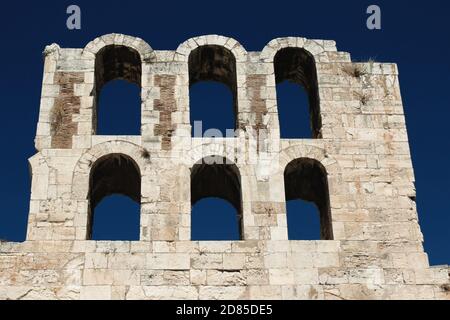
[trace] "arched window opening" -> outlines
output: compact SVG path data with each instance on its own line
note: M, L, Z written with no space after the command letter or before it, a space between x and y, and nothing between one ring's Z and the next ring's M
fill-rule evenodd
M232 164L225 158L213 156L204 159L199 163L194 165L191 172L191 204L193 209L191 216L191 236L192 240L238 240L242 239L242 229L241 231L242 220L241 187L239 170L236 165ZM210 217L206 220L201 220L201 217L207 215ZM220 199L225 201L216 201ZM217 205L214 207L210 204Z
M140 134L141 104L140 90L141 86L141 61L139 53L135 50L125 46L115 45L111 45L105 47L97 53L95 65L95 82L96 106L94 109L94 129L97 134L114 135L133 135ZM137 88L129 85L134 84ZM114 80L124 80L122 81L112 81Z
M275 79L277 87L278 111L280 115L280 132L282 138L321 138L321 123L317 76L314 57L308 52L301 48L292 48L290 47L279 50L274 58ZM296 92L292 86L285 85L284 82L289 82L297 85L298 92ZM306 124L305 116L309 111L309 125ZM309 130L305 132L305 125ZM306 92L306 97L302 91Z
M121 154L112 154L103 157L96 161L91 170L89 196L89 207L90 209L87 238L94 240L139 240L140 210L141 184L141 177L139 169L136 163L128 156ZM125 200L133 200L138 205L130 205L130 201ZM119 230L120 228L120 232L113 232ZM125 197L118 197L120 195Z
M190 93L190 114L192 129L192 135L194 135L194 121L203 121L203 132L209 129L219 129L224 137L226 133L223 129L235 129L237 120L237 94L236 63L235 58L231 51L223 47L215 45L206 45L197 48L190 53L188 62L189 70L189 84L191 89L195 83L204 97L210 96L207 101L202 101L194 95ZM231 92L232 106L224 106L224 98L228 95L221 93L220 95L216 95L217 84L211 84L199 86L199 82L216 82L224 84ZM215 113L214 121L204 121L209 118L205 114L205 109L208 109L207 113ZM227 97L225 101L230 101ZM212 89L207 92L206 89ZM221 114L221 117L216 116Z
M322 164L316 160L305 158L299 158L289 163L286 168L284 174L287 207L288 229L289 239L294 240L314 240L302 238L305 233L301 231L314 226L303 226L295 224L304 221L306 217L299 218L294 215L311 215L313 210L310 204L314 205L318 214L320 222L320 239L325 240L333 240L328 184L326 171ZM290 202L291 201L300 200L311 203L306 207L303 202ZM307 237L319 233L309 232Z

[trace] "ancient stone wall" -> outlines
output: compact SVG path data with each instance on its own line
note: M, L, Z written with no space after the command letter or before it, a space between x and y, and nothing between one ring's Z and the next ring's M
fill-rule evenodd
M352 63L349 53L337 51L334 41L282 38L273 40L260 52L248 52L235 39L214 35L190 38L174 51L154 51L143 39L117 34L109 34L96 39L82 49L64 49L54 44L46 48L40 112L35 143L38 153L30 159L32 183L27 240L22 243L0 242L0 299L384 299L450 299L449 267L429 267L416 210L414 179L396 64L386 63ZM115 155L127 157L140 175L140 241L92 241L90 237L92 172L99 161ZM230 160L234 169L223 171L238 178L239 198L223 193L233 201L240 201L241 241L190 241L191 171L208 155ZM230 138L192 138L189 116L189 87L194 81L209 76L224 81L234 92L238 135ZM286 216L286 194L295 194L296 183L286 183L285 169L294 162L296 169L319 168L315 174L329 190L323 194L322 241L294 241L288 239ZM141 136L96 136L97 95L103 82L113 77L141 83ZM315 139L280 139L276 92L276 83L282 78L302 83L310 93L311 114ZM274 64L278 52L283 52L283 61L298 61L302 71ZM211 58L196 68L193 64L203 56ZM253 139L261 130L264 139ZM111 48L119 50L114 56L108 53ZM196 59L188 59L194 50Z

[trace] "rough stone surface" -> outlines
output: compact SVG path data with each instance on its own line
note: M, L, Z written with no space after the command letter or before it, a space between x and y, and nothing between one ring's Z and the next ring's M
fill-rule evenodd
M46 49L41 103L36 139L37 154L30 159L32 181L27 240L22 243L0 242L0 299L450 299L449 266L430 267L422 245L423 239L418 222L415 199L414 178L396 65L387 63L352 63L348 53L336 51L335 42L291 37L272 40L261 52L247 52L235 39L214 35L202 36L187 40L174 51L156 51L141 39L117 34L109 34L94 40L83 49L64 49L55 44ZM89 241L90 201L90 174L98 160L112 154L121 154L132 160L141 177L141 220L139 241ZM207 154L231 159L240 175L242 230L242 241L202 242L190 241L191 169ZM197 48L205 45L214 46L213 65L219 66L235 84L237 128L243 129L233 138L191 138L191 125L189 121L189 53ZM274 55L286 48L303 48L302 61L314 61L317 74L302 79L316 78L320 110L315 110L316 139L280 139L274 68ZM289 241L287 235L284 170L292 161L303 158L314 160L326 173L329 195L327 236L331 240ZM119 46L127 57L116 56L111 64L120 69L108 74L141 80L142 115L140 136L96 136L96 56L107 46ZM251 136L255 130L267 132L263 140L253 144ZM234 55L235 70L229 71L222 65ZM210 74L209 64L199 67L202 77ZM217 54L229 52L226 60L217 60ZM139 55L142 66L129 66ZM129 72L142 71L140 77Z

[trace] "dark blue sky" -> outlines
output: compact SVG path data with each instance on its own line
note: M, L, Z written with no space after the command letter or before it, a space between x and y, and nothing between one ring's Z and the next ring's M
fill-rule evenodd
M450 115L450 28L449 24L450 4L446 1L432 0L420 3L411 1L273 1L269 2L231 1L224 2L210 1L109 1L75 1L3 2L0 15L2 75L0 79L2 114L1 136L4 154L0 158L1 175L0 192L3 209L0 213L0 238L23 240L25 234L30 188L27 158L34 154L33 142L38 114L42 74L42 52L45 45L55 42L62 47L82 47L97 36L113 32L128 34L144 38L154 49L174 49L183 41L193 36L215 33L232 37L241 42L248 51L259 51L273 38L284 36L295 36L337 40L338 50L350 52L354 61L372 58L378 61L398 63L400 73L400 80L416 177L417 197L420 221L425 237L425 246L433 265L450 263L450 153L448 140ZM382 10L382 31L370 31L365 27L366 7L371 4L379 4ZM82 31L69 31L66 27L66 7L71 4L80 5L82 12Z

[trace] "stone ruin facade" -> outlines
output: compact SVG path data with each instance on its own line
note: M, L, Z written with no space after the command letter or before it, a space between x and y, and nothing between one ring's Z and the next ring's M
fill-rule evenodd
M348 53L337 51L335 42L292 37L273 39L259 52L248 52L234 39L216 35L199 36L185 41L174 51L153 50L143 39L117 34L100 36L82 49L65 49L55 44L46 47L40 111L35 142L37 154L30 158L32 180L30 208L26 241L22 243L0 242L0 299L450 299L449 266L430 267L424 246L416 209L414 178L396 65L388 63L353 63ZM235 137L215 138L192 137L189 113L189 86L204 79L225 83L233 93L237 133ZM125 79L141 87L141 136L96 136L96 103L102 85L113 79ZM140 204L140 241L91 241L92 212L101 198L116 193L125 194ZM207 195L227 199L239 213L241 241L191 241L191 205ZM281 139L277 108L276 83L288 79L303 86L309 95L312 139ZM286 200L301 199L314 202L320 213L321 241L296 241L287 239ZM208 162L206 158L226 161Z

